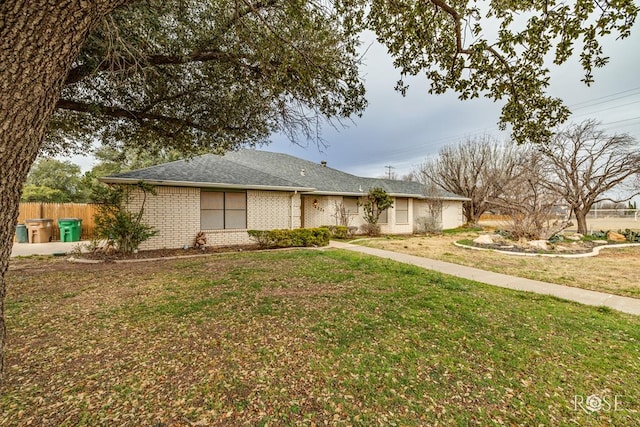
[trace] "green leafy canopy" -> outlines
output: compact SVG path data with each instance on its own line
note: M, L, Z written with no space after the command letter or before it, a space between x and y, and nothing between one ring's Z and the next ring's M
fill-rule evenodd
M343 31L339 17L333 9L323 4L298 0L169 0L165 1L147 0L132 3L106 17L90 37L70 71L47 136L45 151L81 151L89 149L96 139L113 149L128 145L147 151L176 150L185 153L197 153L203 150L221 152L246 144L252 145L265 142L273 132L283 132L296 142L300 136L321 141L320 124L321 120L338 121L359 114L365 108L364 89L358 72L357 38Z
M90 199L93 183L91 177L86 174L82 176L80 167L68 161L64 161L48 158L41 158L33 165L26 181L22 196L22 201L27 202L54 202L58 203L73 202L86 202Z
M606 64L608 60L602 48L601 39L611 34L623 39L629 35L638 11L632 0L595 1L591 0L559 1L551 0L493 0L489 1L447 0L337 0L338 9L346 16L347 28L356 33L364 29L370 29L376 33L379 41L386 46L402 76L425 75L431 82L430 93L440 94L453 89L463 99L485 96L496 101L504 100L501 118L501 128L511 127L514 139L518 142L544 142L548 140L554 127L568 118L570 112L560 99L549 96L546 92L549 85L549 60L558 65L564 63L577 51L585 74L582 80L588 85L593 82L593 70ZM401 78L396 88L404 94L408 87Z
M70 71L49 130L45 151L86 150L98 139L109 147L121 148L126 145L147 151L176 150L183 153L217 152L266 142L271 134L280 131L299 144L301 137L319 140L322 120L338 121L360 114L366 106L357 50L362 30L372 30L387 48L401 74L397 89L404 94L408 88L403 77L424 74L431 83L430 93L439 94L452 89L463 99L485 96L502 103L501 128L510 128L516 142L547 142L556 126L567 119L570 112L560 99L548 95L550 63L563 64L573 55L579 55L586 85L593 82L593 69L604 66L608 61L601 43L606 36L628 37L639 9L631 0L599 1L449 0L337 0L330 2L295 0L166 0L147 0L132 3L108 15L90 37Z

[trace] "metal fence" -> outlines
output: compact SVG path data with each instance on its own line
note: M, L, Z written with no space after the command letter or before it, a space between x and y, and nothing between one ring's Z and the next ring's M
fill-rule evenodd
M26 219L48 218L53 220L52 240L60 240L60 233L57 221L63 218L78 218L82 220L82 227L81 240L87 240L92 238L95 226L94 219L97 205L93 204L65 203L42 203L35 202L31 203L20 203L18 220L18 224L24 223Z
M635 209L603 209L593 208L586 217L589 219L595 219L602 218L600 219L613 218L619 218L632 219L636 221L640 219L639 210Z

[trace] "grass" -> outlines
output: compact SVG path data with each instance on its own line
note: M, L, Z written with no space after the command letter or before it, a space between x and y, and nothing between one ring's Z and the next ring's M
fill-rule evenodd
M457 227L459 228L447 229L442 231L443 236L444 235L454 235L467 233L472 232L480 232L483 230L482 227Z
M406 237L391 240L383 239L362 240L357 244L395 251L483 269L515 276L620 295L640 298L640 283L636 278L640 269L640 247L635 247L616 249L604 249L598 256L583 258L526 257L486 251L479 251L456 247L452 243L456 241L469 244L480 233L467 231L447 235L428 237Z
M0 394L0 425L276 425L478 425L631 425L640 411L640 321L635 317L540 296L499 289L389 261L341 251L301 250L214 256L206 258L137 264L135 269L120 265L76 265L57 260L17 260L8 274L7 314L9 337L7 380ZM575 405L575 397L619 398L619 410L586 411Z

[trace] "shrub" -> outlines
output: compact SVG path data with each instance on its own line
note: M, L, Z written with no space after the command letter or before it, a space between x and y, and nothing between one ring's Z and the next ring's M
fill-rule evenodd
M494 234L496 234L504 238L509 239L513 239L514 237L511 232L510 230L500 229L496 229L494 232Z
M334 214L332 214L336 221L336 225L345 227L345 228L349 226L352 219L352 217L350 213L347 209L343 202L334 201Z
M429 216L423 216L415 218L415 233L429 233L438 234L442 232L442 225L436 216L431 215Z
M625 236L626 240L632 243L640 243L640 232L631 230L629 229L625 229L624 231L620 231L619 233Z
M248 230L249 236L256 241L256 243L262 247L278 248L293 247L315 247L328 245L330 237L330 232L328 228L301 228L292 230L286 229L264 230Z
M156 194L154 187L141 182L135 185L128 186L102 187L96 188L94 198L99 201L94 219L95 225L94 238L115 242L116 250L127 255L137 250L140 244L157 234L158 230L142 222L147 194ZM133 212L128 210L128 202L132 190L139 190L143 196L139 211Z
M269 247L272 241L270 231L266 230L247 230L249 236L261 247Z
M564 239L562 235L558 234L555 234L553 235L547 239L549 243L558 243L564 241Z
M365 201L362 205L364 210L364 220L371 225L377 225L381 213L389 208L393 207L393 198L387 194L384 189L377 187L370 190ZM376 234L366 233L370 235L380 235L379 226ZM376 227L370 227L369 231L375 231Z
M368 235L371 236L379 236L380 234L380 226L377 224L366 223L366 224L361 225L361 229L363 233Z
M339 225L324 225L320 227L328 229L332 238L345 239L349 237L351 233L349 229L354 227L350 227ZM357 227L354 228L357 230Z
M591 236L596 239L600 239L605 240L607 239L607 231L601 230L599 231L593 231L591 232Z

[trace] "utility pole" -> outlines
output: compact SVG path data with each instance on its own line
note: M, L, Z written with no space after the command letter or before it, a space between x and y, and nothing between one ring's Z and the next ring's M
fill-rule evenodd
M384 167L388 169L388 179L393 179L391 178L392 176L392 169L395 169L395 167L389 165Z

